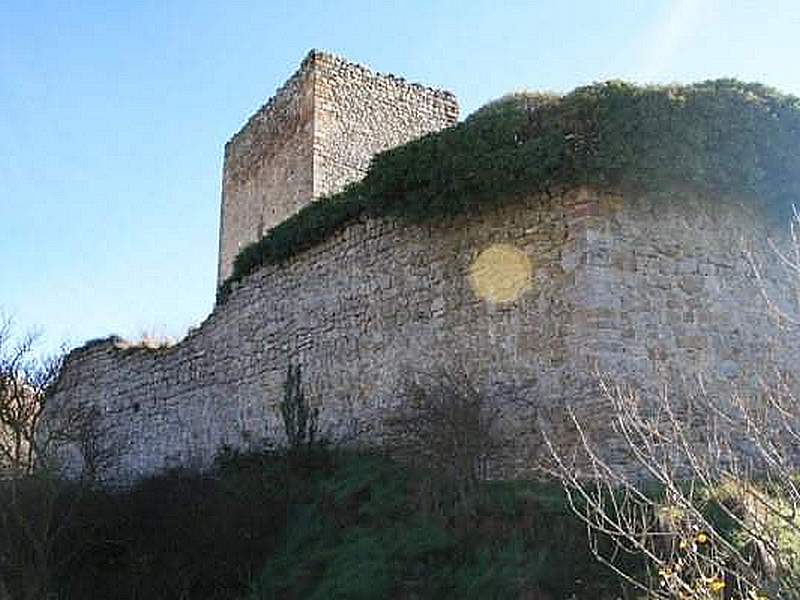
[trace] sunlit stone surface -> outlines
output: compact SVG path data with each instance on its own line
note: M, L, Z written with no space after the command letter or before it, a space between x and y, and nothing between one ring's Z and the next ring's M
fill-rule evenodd
M605 443L605 458L613 465L630 465L630 454L623 445L616 445L597 374L648 397L685 380L687 388L701 379L705 393L726 395L768 374L763 369L792 369L800 360L800 342L771 319L763 295L790 311L792 287L767 240L774 237L744 205L698 194L642 195L581 189L556 194L534 195L486 211L422 225L363 218L281 264L267 265L243 280L198 328L175 346L153 349L112 338L93 342L70 353L49 408L75 402L99 407L105 438L99 442L115 450L114 462L100 475L109 482L128 482L173 467L208 468L221 448L249 449L265 440L279 446L284 438L280 407L288 364L301 365L307 398L319 408L322 433L338 443L390 444L393 415L403 398L403 378L409 373L431 373L463 364L501 411L502 452L493 458L492 473L504 477L534 477L538 461L547 456L539 431L541 424L568 451L575 441L567 406ZM761 279L755 280L751 260L760 265Z

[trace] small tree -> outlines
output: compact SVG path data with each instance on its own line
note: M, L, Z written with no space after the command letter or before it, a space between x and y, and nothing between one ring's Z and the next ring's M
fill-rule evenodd
M293 452L306 448L311 448L317 440L319 408L311 407L305 395L302 385L301 366L290 364L287 369L287 376L284 386L284 393L280 408L289 450Z
M62 363L62 354L42 358L34 354L36 334L27 334L18 339L14 335L13 321L8 317L0 316L0 471L10 477L32 474L44 440L37 437L46 405L48 394L54 384Z

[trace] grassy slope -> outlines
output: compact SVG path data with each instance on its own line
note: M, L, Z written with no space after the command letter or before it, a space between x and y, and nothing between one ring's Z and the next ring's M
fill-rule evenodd
M407 597L468 599L515 598L525 591L535 591L561 598L579 592L580 597L613 597L620 585L590 557L584 528L569 511L559 488L522 482L487 484L476 514L462 519L446 510L446 502L434 511L420 511L420 484L411 473L380 457L354 454L336 462L330 472L313 482L290 508L287 526L281 533L281 547L255 581L249 600L280 598L341 599L403 598ZM447 498L447 490L440 490L441 497Z
M496 483L488 486L475 514L465 518L448 509L447 488L438 488L436 510L423 510L425 480L383 457L361 453L320 453L289 461L281 455L265 453L247 456L227 455L210 478L180 472L154 478L121 495L93 493L70 507L55 555L63 558L55 570L58 598L65 600L201 598L205 600L241 598L252 600L407 598L515 598L522 591L546 593L551 597L615 597L620 585L589 554L584 527L570 514L559 489L527 483Z

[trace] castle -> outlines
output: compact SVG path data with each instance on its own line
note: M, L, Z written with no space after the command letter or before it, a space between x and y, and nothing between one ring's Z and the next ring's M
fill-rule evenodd
M535 432L544 421L558 434L569 404L602 429L606 420L597 384L598 371L649 390L674 372L702 377L708 387L732 385L769 360L797 360L795 348L786 349L753 281L750 259L767 254L765 229L746 207L725 204L689 188L661 194L577 186L524 195L514 203L423 225L372 217L358 218L331 237L279 263L265 265L240 281L202 324L174 347L148 348L109 338L89 343L68 355L52 407L75 403L100 407L106 444L115 447L114 460L103 475L108 481L130 481L174 466L208 467L223 446L246 449L265 437L280 443L282 430L278 407L288 364L302 364L309 398L319 409L324 434L339 440L358 432L362 441L382 443L405 375L460 362L505 410L501 424L508 443L494 468L501 475L523 476L531 471L542 448ZM226 145L222 197L218 285L230 277L237 252L317 199L340 190L364 176L375 154L455 124L459 114L454 95L382 75L328 54L311 51L298 70ZM765 270L764 285L779 285Z

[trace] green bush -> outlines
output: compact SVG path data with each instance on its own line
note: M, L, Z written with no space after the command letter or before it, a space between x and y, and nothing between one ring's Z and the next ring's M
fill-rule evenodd
M249 600L309 598L387 598L415 596L421 598L513 598L532 590L564 598L575 592L581 597L614 597L621 587L610 572L596 562L588 549L585 529L569 510L562 491L550 485L521 482L487 483L477 515L470 528L456 527L451 515L431 515L420 512L416 492L420 484L414 473L382 457L365 454L339 455L332 470L306 487L282 533L277 552L268 559L261 574L254 580Z
M184 598L227 599L239 597L246 592L250 573L258 568L275 545L274 531L284 526L285 508L274 489L282 483L277 469L274 477L247 478L242 476L213 477L177 472L153 478L126 492L96 494L72 508L73 514L56 553L73 557L57 574L57 598L84 600L150 598L155 600Z
M683 86L641 86L615 81L581 87L562 97L517 93L488 104L461 123L376 156L365 179L336 195L316 201L268 232L263 239L245 248L235 260L233 275L220 287L218 299L223 301L235 283L264 264L277 264L331 236L349 223L363 217L393 217L415 222L473 212L532 193L580 185L660 191L688 186L701 191L747 199L784 217L793 199L800 196L800 100L760 85L724 79Z

